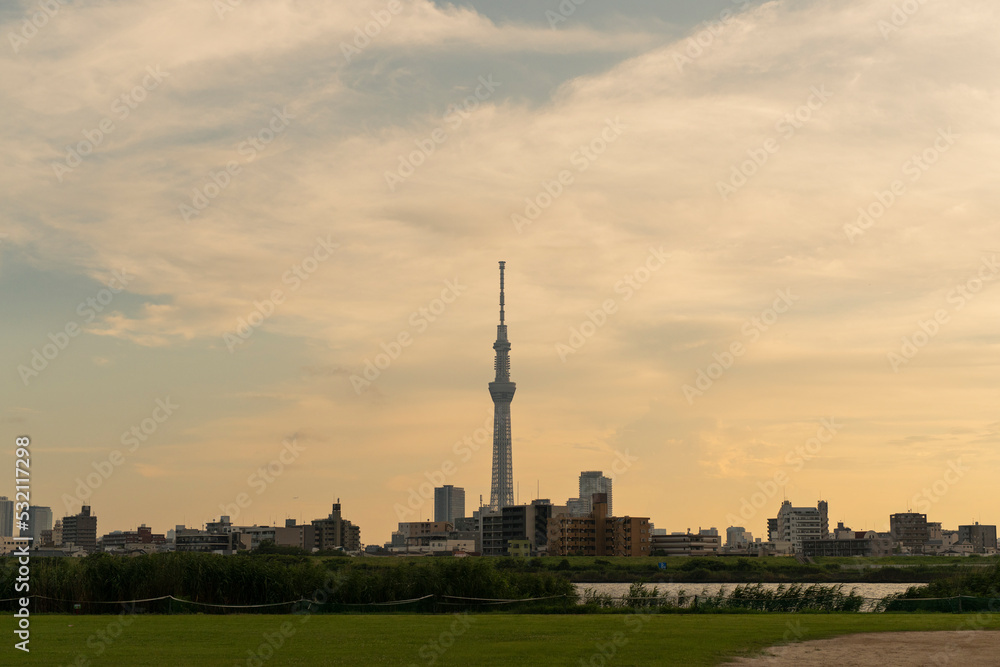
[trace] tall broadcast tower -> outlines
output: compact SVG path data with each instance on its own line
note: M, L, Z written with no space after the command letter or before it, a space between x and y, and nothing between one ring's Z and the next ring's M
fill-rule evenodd
M494 414L493 458L490 508L496 511L514 504L512 468L512 443L510 413L510 405L517 387L510 379L510 366L509 351L511 346L507 338L507 328L504 322L504 276L505 262L500 260L500 322L497 328L497 339L493 346L495 353L495 380L489 383L489 390L495 407Z

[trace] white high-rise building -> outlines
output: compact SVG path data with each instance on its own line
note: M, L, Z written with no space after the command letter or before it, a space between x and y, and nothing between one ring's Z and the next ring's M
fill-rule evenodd
M591 500L586 500L579 498L571 498L566 501L567 509L569 516L577 518L587 517L589 515L591 506Z
M726 532L726 546L730 548L743 548L753 543L753 539L752 534L746 531L744 527L727 527Z
M579 498L587 503L588 511L592 510L592 498L593 494L600 493L606 494L607 498L607 512L608 516L614 516L613 512L612 497L612 479L603 475L603 471L585 471L580 473L579 482Z
M822 507L793 507L789 501L785 500L779 510L777 517L777 535L771 539L774 539L791 543L795 553L802 553L802 540L811 540L824 538L824 526L826 522L826 507L824 502Z
M42 506L29 506L28 510L28 530L20 530L21 536L31 536L33 545L41 545L41 532L44 530L51 530L53 527L53 514L50 507Z
M0 537L13 537L14 515L14 502L7 498L7 496L0 496Z
M454 524L456 519L465 518L465 488L449 485L434 488L434 522L446 522Z

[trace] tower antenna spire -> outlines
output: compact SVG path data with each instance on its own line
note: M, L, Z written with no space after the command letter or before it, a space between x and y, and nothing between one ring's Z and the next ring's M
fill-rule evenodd
M504 325L504 281L505 261L499 261L500 273L500 299L499 303L500 307L500 324Z

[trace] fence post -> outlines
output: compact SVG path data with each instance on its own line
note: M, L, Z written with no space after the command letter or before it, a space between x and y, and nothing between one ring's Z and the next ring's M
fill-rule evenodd
M958 597L958 612L962 614L962 597L960 594Z
M693 607L696 612L698 608L698 597L697 593L694 597L694 602Z

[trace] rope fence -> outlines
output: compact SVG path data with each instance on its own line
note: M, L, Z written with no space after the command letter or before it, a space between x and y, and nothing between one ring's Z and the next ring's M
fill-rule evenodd
M854 598L854 604L844 605L842 600L763 599L755 598L743 599L705 595L676 596L606 597L582 599L574 603L567 595L517 599L500 599L431 595L405 600L364 603L347 603L301 599L275 603L247 605L226 605L186 600L169 595L147 599L107 601L78 601L31 595L31 613L82 614L222 614L401 613L434 613L479 612L499 610L529 613L548 613L564 611L580 611L580 606L588 604L599 608L627 610L652 609L659 611L674 610L694 613L718 611L794 612L827 611L870 613L897 612L926 612L952 613L1000 611L1000 599L966 596L939 598ZM13 611L19 604L19 598L0 599L0 611Z
M431 595L405 600L364 603L331 602L305 599L274 603L249 605L228 605L190 601L169 595L145 599L109 601L81 601L60 599L31 594L31 613L84 614L182 614L186 613L225 614L229 613L246 614L375 613L393 612L416 613L454 613L458 611L485 611L501 607L526 612L553 611L575 605L568 595L518 599L467 598L454 596ZM0 599L0 611L12 611L19 605L18 598Z

